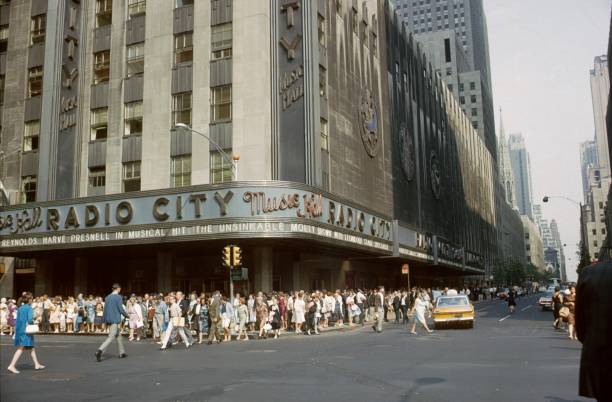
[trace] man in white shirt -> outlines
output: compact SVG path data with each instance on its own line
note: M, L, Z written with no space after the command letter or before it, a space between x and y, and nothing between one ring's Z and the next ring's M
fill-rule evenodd
M359 319L362 326L365 324L365 304L366 298L361 289L360 290L359 288L354 300L361 312L359 316Z

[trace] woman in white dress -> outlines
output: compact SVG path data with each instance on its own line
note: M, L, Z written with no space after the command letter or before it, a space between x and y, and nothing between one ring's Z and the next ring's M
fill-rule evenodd
M140 342L141 334L141 328L144 326L142 314L142 310L135 297L133 296L127 301L127 310L129 318L129 336L128 341L134 341L134 335L136 335L136 340Z
M255 326L256 320L257 320L255 306L255 300L253 294L250 294L247 302L248 314L248 322L249 330L253 331Z
M415 301L412 311L415 314L414 317L412 328L410 332L412 334L417 334L416 329L416 325L418 321L425 329L426 329L428 333L434 332L428 328L426 321L425 314L429 307L429 303L427 301L423 292L420 292L418 296Z
M294 302L295 331L297 335L302 333L301 329L303 323L305 320L305 303L303 299L303 292L299 292L297 297Z

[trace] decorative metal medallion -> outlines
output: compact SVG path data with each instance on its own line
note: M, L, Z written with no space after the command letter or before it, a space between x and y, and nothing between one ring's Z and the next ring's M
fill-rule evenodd
M407 180L411 182L414 178L415 172L415 155L414 142L404 123L402 123L400 127L399 134L399 139L400 157L402 169L404 173Z
M441 170L440 166L439 161L435 152L436 151L431 151L430 158L430 173L431 185L432 191L436 199L440 199L441 191Z
M361 135L364 146L369 156L373 158L376 156L379 148L378 119L375 103L370 90L366 89L362 95L361 99L359 112L360 122L362 126Z

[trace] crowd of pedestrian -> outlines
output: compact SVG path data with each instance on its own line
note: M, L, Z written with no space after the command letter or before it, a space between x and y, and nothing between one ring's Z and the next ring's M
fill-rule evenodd
M187 295L180 291L121 296L121 305L126 314L117 322L117 331L134 343L150 337L164 347L164 335L170 326L174 328L184 327L184 331L174 330L180 336L184 333L189 340L195 334L198 343L212 341L249 340L249 332L259 339L270 337L277 338L288 331L306 335L318 335L321 328L364 325L375 320L376 297L379 292L378 288L365 290L359 289L276 292L260 292L243 295L236 293L233 298L216 293L193 292ZM39 323L40 333L73 334L109 334L110 327L104 318L106 307L104 297L80 294L74 297L44 295L33 297L31 304L34 320ZM380 309L383 322L393 321L407 324L412 310L422 295L423 303L429 305L439 291L414 287L410 292L403 290L396 290L385 293L380 291L382 297ZM13 335L19 305L15 300L2 298L0 302L0 335Z

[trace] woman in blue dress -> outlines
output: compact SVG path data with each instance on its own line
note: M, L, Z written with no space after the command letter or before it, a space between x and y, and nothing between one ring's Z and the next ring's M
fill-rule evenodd
M15 326L15 345L17 349L8 368L9 371L15 374L19 374L19 371L15 367L24 349L30 349L32 359L35 365L35 370L41 370L45 368L45 366L41 365L37 358L34 346L34 338L33 334L26 334L26 326L29 324L33 324L33 310L31 306L33 299L32 293L26 292L20 299L18 303L20 306L17 311L17 316Z
M199 318L198 322L199 326L199 339L198 343L201 344L204 336L208 336L209 326L209 312L208 302L205 295L200 298L200 299L198 304L196 308L196 314Z

